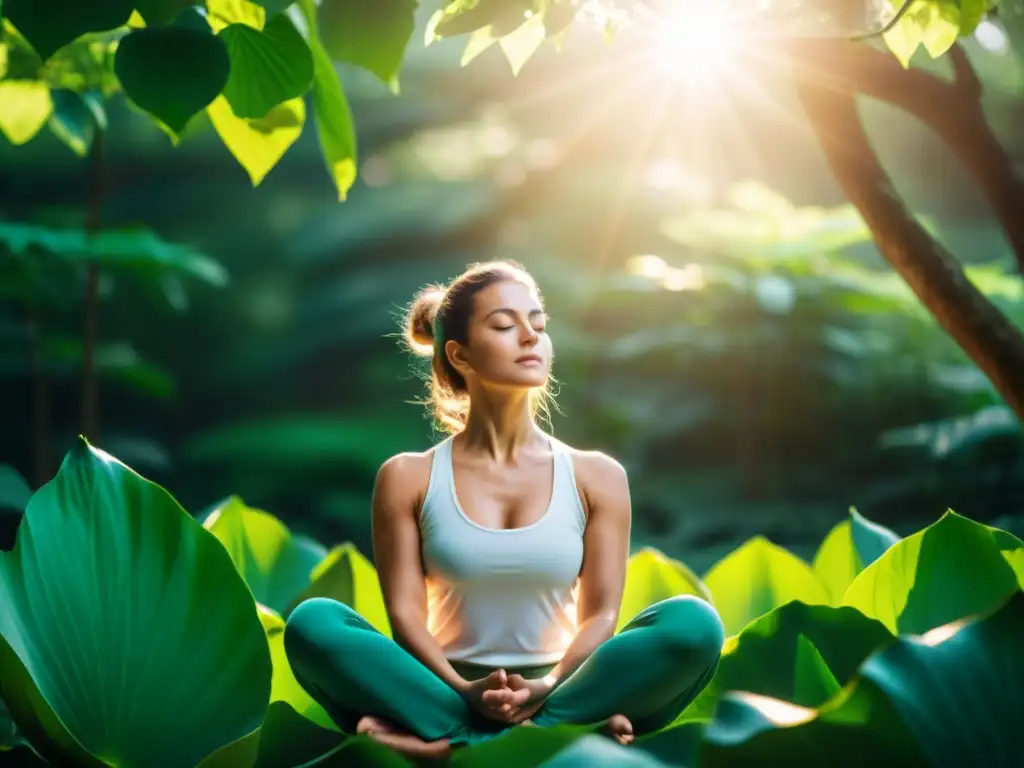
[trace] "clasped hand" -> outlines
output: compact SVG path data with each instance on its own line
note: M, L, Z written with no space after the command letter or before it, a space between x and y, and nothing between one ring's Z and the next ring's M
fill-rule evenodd
M469 683L465 692L465 697L474 708L490 719L512 724L522 723L538 711L552 688L552 683L544 679L526 679L518 674L507 674L505 670L499 669L482 679Z

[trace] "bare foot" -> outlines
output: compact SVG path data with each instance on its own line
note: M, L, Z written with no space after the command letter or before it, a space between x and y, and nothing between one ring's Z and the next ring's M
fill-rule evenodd
M419 759L445 759L452 753L452 749L447 739L427 742L386 719L372 716L363 716L357 724L357 733L367 735L371 738L407 756Z
M609 718L607 722L601 727L601 732L615 740L620 744L627 745L633 742L634 738L634 734L632 725L629 719L621 714L616 714Z

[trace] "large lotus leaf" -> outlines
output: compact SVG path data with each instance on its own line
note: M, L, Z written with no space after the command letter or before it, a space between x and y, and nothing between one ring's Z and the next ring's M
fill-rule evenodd
M627 565L624 590L616 632L620 630L639 613L650 605L677 595L693 594L710 602L711 595L695 574L681 562L673 560L653 548L645 547L629 558Z
M866 519L855 510L850 509L850 518L836 525L825 538L818 550L813 561L813 569L830 592L832 605L841 605L846 591L853 580L861 571L883 555L885 551L899 540L899 536L890 530Z
M578 768L582 766L589 768L667 768L667 764L646 751L623 746L603 736L591 734L582 737L541 764L545 768Z
M755 536L713 566L703 579L713 598L728 635L737 634L751 621L792 600L799 600L807 604L829 604L828 591L807 563L761 536Z
M778 699L740 692L728 694L719 705L713 722L704 728L697 759L691 764L704 768L762 768L769 766L787 768L791 766L872 765L899 766L903 768L924 768L927 764L922 753L886 697L871 683L857 678L819 710L801 707Z
M278 612L283 612L310 583L313 570L327 555L327 549L313 540L292 533L274 516L264 511L248 507L237 497L232 497L207 517L203 524L224 546L238 570L251 590L257 602Z
M312 573L312 583L295 601L292 608L307 599L315 597L328 597L349 605L378 630L390 637L391 631L378 576L373 564L350 542L333 548Z
M1017 591L991 615L948 624L920 637L904 637L865 663L861 675L883 690L928 757L931 766L1009 766L1021 763L1020 729L1024 719L1024 655L1020 652L1024 633L1024 593Z
M327 754L341 745L346 737L337 731L322 728L294 710L288 702L280 700L272 702L262 727L257 758L254 768L287 768L305 763Z
M138 766L194 766L212 751L257 729L265 714L271 683L271 659L252 597L221 545L188 515L163 488L141 477L116 459L80 440L66 457L56 477L37 491L28 504L13 551L0 554L0 603L10 608L0 613L0 691L20 729L37 749L59 764Z
M855 676L860 665L869 655L894 638L881 622L867 618L853 608L805 604L793 601L752 622L736 638L723 655L713 685L721 691L740 690L764 695L807 707L821 706Z
M900 634L919 634L969 615L988 612L993 609L1018 587L1018 576L1013 567L1020 568L1024 554L1024 543L1007 532L980 524L949 511L939 521L894 545L880 558L854 579L844 598L844 603L885 624L892 632Z
M112 30L127 23L133 11L134 0L105 0L101 2L90 2L82 0L5 0L3 10L6 17L29 42L44 61L59 49L86 33Z
M286 703L293 710L312 723L334 732L338 732L338 728L324 709L299 684L290 668L284 645L284 621L276 614L261 607L260 616L266 634L272 660L273 672L270 701Z
M456 751L450 761L452 768L532 768L546 764L553 757L588 733L588 727L563 725L546 728L516 728L496 738Z

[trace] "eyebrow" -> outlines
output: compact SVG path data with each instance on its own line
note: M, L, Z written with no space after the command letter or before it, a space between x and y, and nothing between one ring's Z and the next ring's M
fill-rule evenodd
M485 316L485 320L498 313L506 313L514 316L517 312L513 309L509 308L496 308L490 312ZM544 311L540 309L533 309L528 313L528 317L532 317L536 315L545 315Z

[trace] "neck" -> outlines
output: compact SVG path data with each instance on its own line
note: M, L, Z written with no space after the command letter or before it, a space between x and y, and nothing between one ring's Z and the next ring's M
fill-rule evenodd
M545 439L542 432L533 419L527 390L513 393L478 390L471 393L471 404L466 426L460 435L465 447L475 451L483 451L493 459L501 461L511 461L521 449L534 441Z

